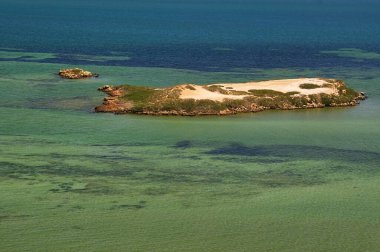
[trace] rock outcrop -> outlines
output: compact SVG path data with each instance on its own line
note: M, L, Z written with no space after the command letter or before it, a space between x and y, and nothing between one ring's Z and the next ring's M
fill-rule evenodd
M72 69L64 69L59 71L58 75L62 77L62 78L71 79L81 79L94 77L98 77L100 75L89 72L91 71L86 71L82 69L78 68L74 68Z
M107 85L104 86L99 88L98 89L98 90L107 94L108 96L103 99L103 101L102 105L95 107L95 111L97 112L101 112L120 113L128 110L132 107L132 103L131 102L123 101L121 98L125 93L123 89L120 87L114 87Z

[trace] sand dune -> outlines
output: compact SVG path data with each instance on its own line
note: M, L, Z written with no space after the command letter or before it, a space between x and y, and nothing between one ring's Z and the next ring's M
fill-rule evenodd
M240 91L247 92L250 90L272 90L281 92L285 93L290 92L298 92L301 94L306 95L322 93L329 94L333 94L337 92L336 87L323 87L324 84L328 84L327 80L316 78L302 78L300 79L291 79L275 80L255 82L239 83L221 83L206 85L206 87L216 85L223 89L227 91ZM180 97L182 99L194 99L199 100L204 99L208 99L216 101L222 101L227 98L228 99L242 99L248 95L224 94L217 92L213 92L206 89L205 86L196 85L192 84L187 85L182 85L182 91ZM319 85L319 88L309 89L304 89L299 86L302 84L312 84ZM191 85L192 89L187 88L185 87Z

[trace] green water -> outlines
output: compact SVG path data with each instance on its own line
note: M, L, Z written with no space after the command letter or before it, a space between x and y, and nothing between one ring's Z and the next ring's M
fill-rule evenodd
M380 191L379 186L380 140L380 76L376 68L262 69L237 69L231 72L203 72L164 68L148 68L105 66L81 66L87 69L101 74L101 78L85 80L63 80L53 74L66 65L31 62L11 62L0 62L0 84L2 91L0 102L0 234L2 251L290 251L376 251L380 246ZM104 95L95 89L103 84L121 84L150 85L159 87L183 83L205 83L299 77L320 76L344 79L351 87L367 93L370 97L358 107L287 111L274 111L225 117L160 117L102 114L93 113L93 107L101 103Z

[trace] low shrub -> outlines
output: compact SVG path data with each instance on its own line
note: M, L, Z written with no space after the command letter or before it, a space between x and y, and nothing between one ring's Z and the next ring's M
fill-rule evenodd
M209 86L204 86L204 88L212 92L218 92L222 94L229 95L248 95L249 93L244 91L230 90L223 89L223 86L217 85L213 85ZM230 88L226 87L229 89L232 89Z
M293 91L289 92L285 93L285 94L290 96L293 95L300 94L300 92L296 91Z
M314 89L322 87L316 84L310 83L303 83L305 84L301 84L298 86L302 89Z
M257 89L255 89L248 90L249 93L256 96L267 96L271 97L280 95L284 95L285 93L273 90L265 89L261 89L255 90Z
M326 94L321 94L320 96L321 100L321 102L324 106L328 107L332 105L331 104L333 103L333 100L331 96Z
M327 88L331 88L335 85L328 83L326 83L322 85L322 87Z
M140 86L136 86L124 85L123 88L126 92L126 93L123 98L123 99L131 101L137 103L144 103L151 99L153 95L157 93L159 91L152 88Z
M222 87L218 85L210 85L208 86L204 86L204 88L212 92L218 92L222 93L227 92L226 90L222 89Z
M186 85L186 88L190 90L196 90L196 88L195 88L191 85Z

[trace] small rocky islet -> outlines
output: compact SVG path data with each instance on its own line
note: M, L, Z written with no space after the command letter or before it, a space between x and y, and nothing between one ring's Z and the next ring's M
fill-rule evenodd
M206 85L184 84L165 88L125 85L113 86L109 85L101 86L98 90L107 94L101 105L96 107L94 111L120 114L171 115L191 116L202 115L230 115L239 113L256 112L272 109L286 110L299 109L333 107L355 106L367 98L365 94L351 89L342 80L317 78L301 78L299 79L292 79L239 83L222 83Z
M95 77L99 77L99 75L95 73L78 68L73 68L69 69L61 69L58 73L58 74L61 78L68 79L83 79Z

